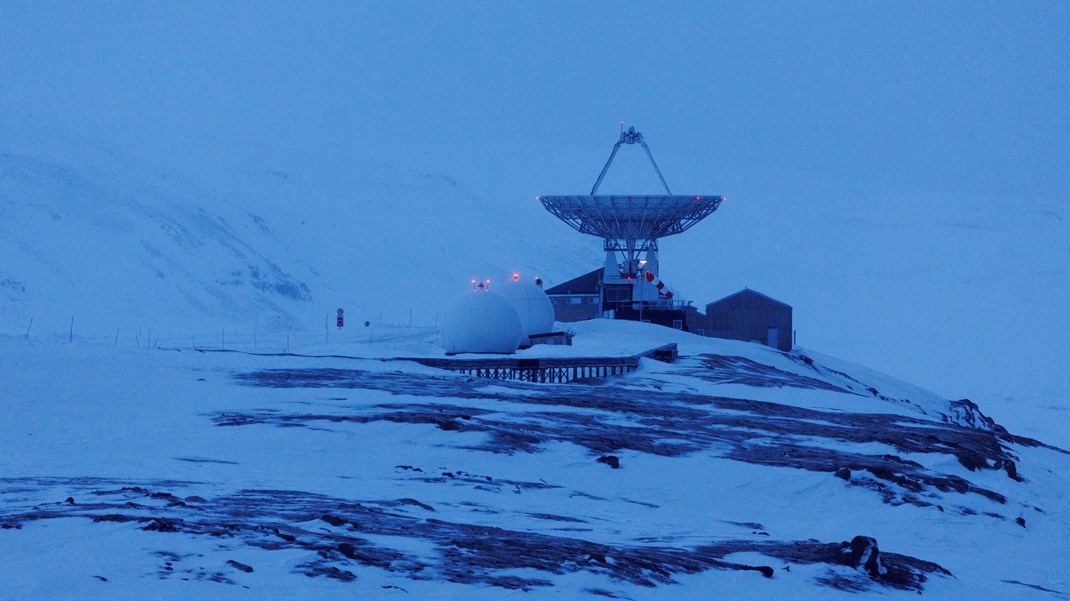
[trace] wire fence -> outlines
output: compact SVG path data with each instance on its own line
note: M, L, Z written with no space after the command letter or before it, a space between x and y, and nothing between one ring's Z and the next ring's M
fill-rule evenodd
M220 327L214 330L202 327L184 332L176 332L177 328L153 328L144 325L119 327L107 334L102 333L100 327L92 328L92 332L80 332L77 328L77 319L71 319L67 332L47 331L35 331L32 318L24 332L7 332L7 338L75 344L86 343L136 349L229 350L258 353L307 353L360 345L387 345L434 337L438 327L397 324L373 324L369 322L360 322L340 328L330 318L321 329L263 329L255 322L247 326Z

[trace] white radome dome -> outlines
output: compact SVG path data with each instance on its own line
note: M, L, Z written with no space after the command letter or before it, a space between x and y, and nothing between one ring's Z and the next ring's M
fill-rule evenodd
M554 323L554 311L550 300L543 290L531 282L515 280L509 280L496 287L495 291L510 302L516 310L521 321L522 335L521 346L528 346L532 343L528 337L533 334L542 334L552 332Z
M447 354L472 353L485 353L510 354L516 351L522 338L521 319L513 305L502 296L493 292L480 290L468 292L458 299L445 315L440 333L440 338Z

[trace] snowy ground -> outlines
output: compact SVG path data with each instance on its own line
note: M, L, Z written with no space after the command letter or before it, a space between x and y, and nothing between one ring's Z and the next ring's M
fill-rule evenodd
M434 332L417 329L380 330L379 342L337 338L301 349L306 354L350 355L364 360L130 348L110 341L0 339L0 599L165 598L537 598L705 599L838 598L869 592L891 597L1057 599L1070 597L1070 565L1061 557L1070 539L1070 456L1038 435L1057 426L1029 425L1021 415L1006 432L967 402L954 402L860 367L804 350L788 356L756 345L698 338L652 325L601 321L577 325L577 347L532 352L592 354L677 343L682 357L673 366L645 360L636 374L601 381L552 386L477 380L385 357L434 351ZM856 535L874 538L882 565L866 567L867 549L849 550Z

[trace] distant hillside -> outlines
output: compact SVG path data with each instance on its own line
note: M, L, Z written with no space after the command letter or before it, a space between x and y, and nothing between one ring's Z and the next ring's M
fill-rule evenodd
M22 335L33 318L33 332L66 335L73 315L76 336L113 336L117 328L147 328L168 337L236 329L317 330L342 306L351 322L431 326L472 277L499 279L514 271L541 276L551 285L589 271L603 261L599 240L576 233L541 208L535 194L582 192L552 165L517 174L491 172L471 182L385 163L392 157L367 158L359 145L257 155L255 150L211 164L180 155L165 160L125 155L126 150L43 130L39 124L0 124L0 333ZM1070 250L1069 219L1061 203L994 192L990 196L947 199L933 191L883 190L873 184L738 164L718 166L716 184L670 176L675 189L726 194L729 200L712 216L686 233L661 241L661 276L680 297L700 305L748 286L793 305L798 343L895 373L950 396L1066 397L1056 374L1065 360L1064 332L1070 327L1070 295L1058 294ZM621 152L602 191L624 192L650 171L642 153ZM686 172L695 166L669 161L665 172ZM591 179L603 157L595 156Z
M532 215L551 220L533 200L526 208L511 200L485 201L449 177L408 173L383 164L353 163L301 172L224 170L213 182L196 181L92 148L66 149L48 157L0 147L0 315L0 332L23 333L31 324L34 333L66 333L73 316L77 334L96 336L139 325L177 335L229 326L308 329L322 326L324 316L342 305L354 321L373 320L430 326L472 277L498 279L516 269L528 276L567 277L598 249L584 250L584 241L562 226L543 233L521 223Z

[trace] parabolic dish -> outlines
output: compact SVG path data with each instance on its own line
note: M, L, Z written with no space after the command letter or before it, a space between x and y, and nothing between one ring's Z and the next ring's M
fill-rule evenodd
M581 233L593 235L612 240L654 240L667 236L682 233L715 211L726 198L719 196L697 195L595 195L576 195L572 196L542 196L538 197L546 209Z

